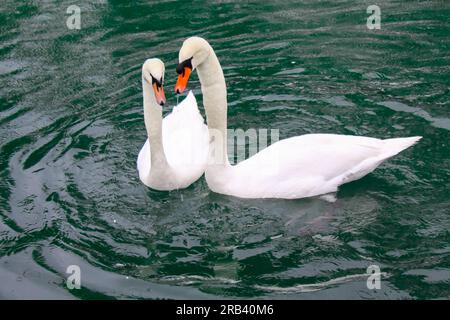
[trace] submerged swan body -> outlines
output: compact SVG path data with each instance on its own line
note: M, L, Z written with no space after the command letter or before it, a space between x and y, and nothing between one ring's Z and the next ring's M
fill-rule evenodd
M148 138L138 155L137 166L140 180L147 186L157 190L167 191L187 187L201 177L206 168L209 142L208 130L198 109L196 100L192 92L163 119L162 114L162 104L166 101L161 101L157 94L164 96L162 85L164 74L164 64L158 59L149 59L144 63L142 71L142 79L144 103L144 117Z
M227 97L225 81L222 69L214 51L207 41L198 37L192 37L185 41L179 53L179 64L177 68L179 75L175 90L180 93L185 89L191 71L196 69L200 80L209 131L211 138L209 162L205 174L209 188L214 192L244 198L276 198L293 199L320 195L338 191L338 187L344 183L356 180L368 174L385 160L397 154L417 142L421 137L396 138L383 140L369 137L329 134L309 134L285 139L275 143L246 160L234 166L230 165L227 158Z

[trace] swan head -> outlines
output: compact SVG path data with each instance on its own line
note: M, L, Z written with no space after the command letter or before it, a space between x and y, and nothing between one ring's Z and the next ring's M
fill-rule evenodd
M194 69L200 65L207 59L211 52L211 47L208 42L204 39L200 37L190 37L184 41L182 46L179 52L179 63L176 70L179 75L175 88L176 93L180 93L184 91L187 85L188 80L191 73Z
M163 87L165 68L164 63L160 59L154 58L152 59L147 59L143 65L142 70L142 75L143 81L147 82L153 89L155 97L157 104L162 105L166 104L166 100L164 91Z

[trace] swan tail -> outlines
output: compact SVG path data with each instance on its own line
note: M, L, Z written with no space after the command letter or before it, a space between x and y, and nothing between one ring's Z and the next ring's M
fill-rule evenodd
M417 142L423 137L417 136L415 137L399 138L395 138L383 140L383 144L380 149L381 153L376 157L371 157L367 159L344 174L339 176L335 180L331 180L330 186L337 188L340 185L346 183L359 179L376 169L381 163L387 159L392 157L404 150L413 145Z
M418 142L423 137L419 136L414 136L416 137L399 138L395 138L383 140L385 144L383 150L384 148L385 154L389 157L391 157L397 154Z

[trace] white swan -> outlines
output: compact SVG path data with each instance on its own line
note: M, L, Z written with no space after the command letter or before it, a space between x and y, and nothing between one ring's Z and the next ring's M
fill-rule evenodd
M209 163L205 173L206 180L210 189L218 193L244 198L281 198L290 199L307 197L336 192L340 185L360 178L371 172L382 162L417 142L422 137L412 137L381 140L367 137L330 134L309 134L285 139L277 142L244 161L234 166L230 165L227 158L227 100L226 85L221 66L214 51L207 41L198 37L192 37L184 41L179 53L178 78L175 90L178 94L185 90L191 71L197 68L211 138Z
M209 137L207 127L198 109L194 95L190 92L186 98L168 115L162 120L162 107L166 101L162 84L163 84L165 67L162 61L158 59L147 59L143 65L142 70L142 79L144 110L144 119L148 138L138 155L137 164L140 180L147 186L157 190L170 190L184 188L197 180L205 171L208 157Z

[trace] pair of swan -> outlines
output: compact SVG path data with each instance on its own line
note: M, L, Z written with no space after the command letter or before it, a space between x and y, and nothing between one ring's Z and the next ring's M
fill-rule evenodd
M178 78L175 90L178 94L185 90L191 73L196 69L200 80L207 120L207 127L200 114L194 97L192 93L166 117L162 120L162 105L165 101L162 84L164 77L164 65L159 59L150 59L145 62L142 69L145 123L148 135L148 139L139 154L137 164L141 181L149 187L159 190L171 190L186 187L195 181L204 173L209 188L214 192L243 198L275 198L292 199L322 195L336 192L339 186L345 183L359 179L372 171L385 160L397 154L417 142L421 137L396 138L382 140L368 137L330 134L310 134L288 138L275 143L237 165L230 165L227 155L227 93L223 72L215 52L206 40L198 37L192 37L184 41L179 53ZM272 165L276 170L267 170Z

